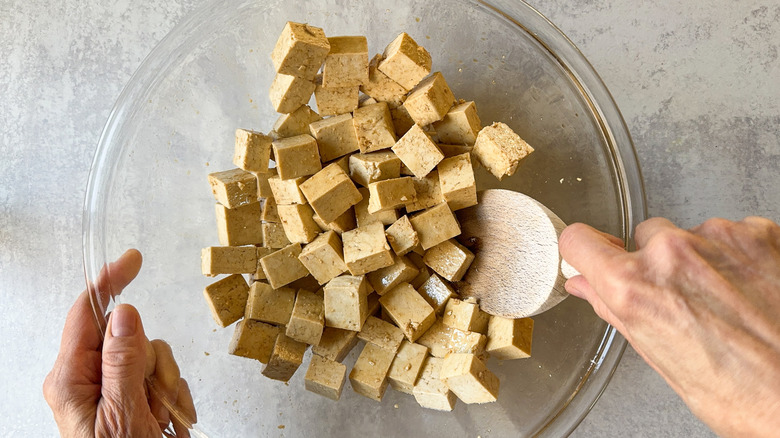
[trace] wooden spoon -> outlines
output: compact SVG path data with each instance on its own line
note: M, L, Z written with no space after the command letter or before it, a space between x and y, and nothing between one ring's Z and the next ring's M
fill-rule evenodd
M459 240L475 252L476 257L458 288L461 297L475 297L479 299L480 307L489 314L509 318L518 318L532 316L550 309L568 296L564 288L565 279L579 274L562 259L558 250L558 238L566 225L550 210L529 196L513 191L498 189L490 189L478 193L478 205L457 212L462 230Z

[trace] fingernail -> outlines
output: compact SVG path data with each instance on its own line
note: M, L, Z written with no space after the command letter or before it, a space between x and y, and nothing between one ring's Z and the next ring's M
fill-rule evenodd
M117 306L111 314L111 332L114 337L124 337L133 336L137 330L137 323L136 318L132 311L122 306Z

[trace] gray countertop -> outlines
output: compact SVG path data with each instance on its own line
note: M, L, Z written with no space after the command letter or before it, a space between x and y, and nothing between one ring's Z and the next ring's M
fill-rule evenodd
M0 436L49 436L57 434L53 419L41 393L41 384L55 358L65 315L77 293L83 289L81 250L81 216L85 184L94 149L108 113L125 82L154 45L188 12L203 2L196 0L102 2L94 0L5 0L0 2L0 275L0 352L1 391ZM633 136L644 175L650 216L665 216L686 228L713 216L737 219L754 214L780 220L780 2L774 0L713 0L704 2L604 0L531 1L582 49L613 94ZM578 437L671 436L698 437L711 435L664 382L629 348L601 400L573 435Z

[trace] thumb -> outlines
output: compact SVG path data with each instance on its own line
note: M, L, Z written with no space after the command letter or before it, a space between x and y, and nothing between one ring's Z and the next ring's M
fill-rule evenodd
M125 411L131 411L145 407L148 411L144 382L146 362L146 339L140 317L136 309L132 306L125 304L120 304L111 313L102 352L102 396L109 405Z

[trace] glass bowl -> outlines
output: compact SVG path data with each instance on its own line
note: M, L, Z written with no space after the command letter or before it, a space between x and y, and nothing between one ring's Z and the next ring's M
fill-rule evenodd
M587 60L552 23L523 1L414 0L390 3L376 0L258 1L212 0L185 19L153 50L123 90L104 128L89 176L84 215L84 257L87 282L94 283L101 268L128 248L137 247L146 258L140 274L120 299L139 308L148 337L168 340L193 393L199 419L197 430L211 436L373 436L558 436L570 433L591 408L609 380L625 347L625 340L593 313L587 302L571 298L536 318L532 358L488 364L502 381L497 403L481 405L458 404L451 414L421 409L412 397L389 389L382 402L375 402L353 393L348 382L338 404L303 389L304 366L287 385L263 377L260 363L227 354L232 329L218 329L202 296L202 288L214 280L200 275L200 248L218 244L212 197L206 176L210 172L232 168L233 134L238 126L268 132L277 118L267 96L274 73L269 55L286 20L310 23L324 29L328 35L367 35L371 54L379 52L400 32L407 31L434 56L434 71L442 71L457 98L476 101L483 124L503 120L537 149L513 177L500 181L478 174L479 189L499 187L525 192L548 206L566 222L582 221L630 241L630 230L646 215L641 179L629 133L611 96ZM95 307L95 315L101 323L113 304ZM345 361L350 367L356 357L355 350Z

